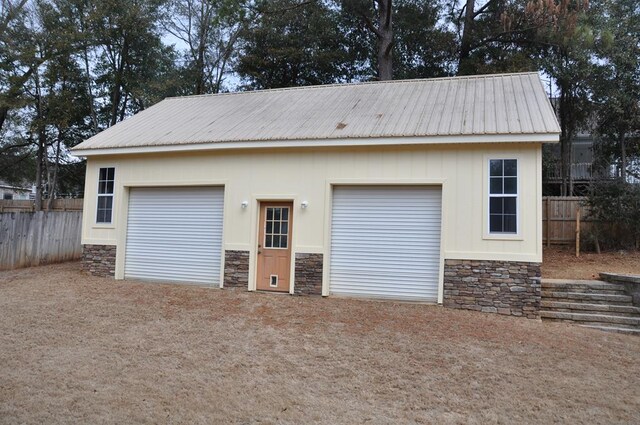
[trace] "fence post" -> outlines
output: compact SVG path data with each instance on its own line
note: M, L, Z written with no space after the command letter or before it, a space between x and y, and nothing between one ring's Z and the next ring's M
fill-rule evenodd
M547 247L550 247L551 245L550 231L551 225L550 217L551 215L550 200L547 196L546 203L546 218L547 224L546 231Z
M576 208L576 231L575 229L576 237L576 257L580 257L580 218L581 212L579 202Z

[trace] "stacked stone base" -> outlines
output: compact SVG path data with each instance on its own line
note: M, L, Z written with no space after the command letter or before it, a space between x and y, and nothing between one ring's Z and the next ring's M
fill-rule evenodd
M540 315L541 283L540 278L540 263L496 261L456 260L445 260L444 275L444 307L472 310L538 319Z
M110 245L83 245L82 264L83 270L94 276L103 277L114 277L115 273L116 251L116 246Z
M241 288L248 289L249 271L249 258L250 254L249 251L229 250L225 250L225 264L223 286L226 288Z
M297 253L295 257L295 282L294 293L300 295L321 295L322 291L323 256L323 254Z

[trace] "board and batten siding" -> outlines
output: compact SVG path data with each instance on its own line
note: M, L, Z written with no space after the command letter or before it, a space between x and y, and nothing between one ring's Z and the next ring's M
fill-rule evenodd
M250 264L255 262L258 200L294 199L295 225L292 244L294 253L323 253L328 268L330 236L329 230L333 187L340 185L367 184L438 184L442 186L442 249L444 258L540 262L542 258L541 206L541 143L465 144L347 148L314 148L246 150L100 157L90 157L87 165L82 243L87 244L117 245L116 278L122 277L129 187L223 185L225 200L223 250L250 251ZM487 159L492 157L514 157L519 160L520 196L519 208L520 234L515 238L496 238L486 236L487 194L486 187ZM97 178L99 167L116 167L115 211L113 224L97 225L95 221ZM308 209L299 208L302 201L308 202ZM240 206L245 200L250 204L245 210Z

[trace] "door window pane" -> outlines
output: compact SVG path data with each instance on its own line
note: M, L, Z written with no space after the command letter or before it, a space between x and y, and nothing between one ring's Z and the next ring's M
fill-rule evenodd
M285 207L266 207L265 233L264 248L287 248L288 246L289 225L288 221L289 215L289 208Z

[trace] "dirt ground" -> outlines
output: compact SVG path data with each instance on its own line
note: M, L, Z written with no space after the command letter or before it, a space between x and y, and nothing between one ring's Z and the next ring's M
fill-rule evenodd
M247 424L302 423L357 424L436 423L575 423L640 423L640 337L613 334L562 324L447 309L417 304L281 295L102 279L82 275L77 262L0 273L0 423L232 423Z
M599 254L588 252L581 252L580 257L576 258L575 253L575 247L563 247L553 246L549 248L545 247L543 253L542 278L571 279L599 279L599 272L611 272L627 274L636 274L640 275L640 251L621 251L603 252Z

